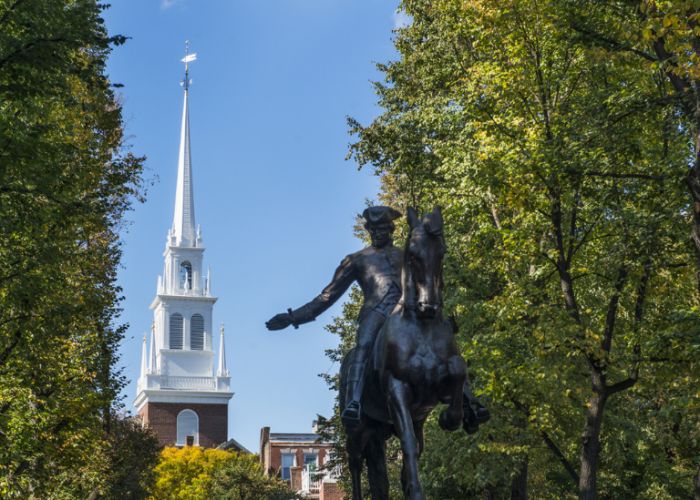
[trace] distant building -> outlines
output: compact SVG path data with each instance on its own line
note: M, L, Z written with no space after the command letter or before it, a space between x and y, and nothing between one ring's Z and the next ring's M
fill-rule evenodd
M271 433L269 427L263 427L261 431L260 444L260 458L263 468L268 475L279 477L289 483L291 489L308 498L316 498L320 500L340 500L344 498L336 480L336 474L327 467L332 450L332 443L322 442L319 435L315 433Z
M164 274L158 277L156 296L150 306L154 314L149 353L144 336L141 367L135 406L144 424L156 431L161 445L178 446L192 445L214 447L227 441L228 417L228 404L232 396L229 373L226 366L223 325L220 332L218 367L214 372L213 329L213 306L217 299L211 293L209 272L204 273L203 262L204 249L201 230L195 223L194 192L191 159L188 105L189 83L186 65L184 88L184 105L182 119L174 216L172 228L168 232L164 253ZM193 54L184 58L185 63L195 59Z
M239 442L232 438L225 442L218 445L217 448L219 449L236 452L248 454L252 454L252 452L246 448Z

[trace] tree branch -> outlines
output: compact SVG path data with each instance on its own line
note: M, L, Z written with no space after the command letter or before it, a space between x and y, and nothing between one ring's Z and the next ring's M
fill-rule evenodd
M558 458L560 462L568 473L575 485L578 485L579 481L579 476L569 460L565 456L545 431L541 431L540 434L544 441L547 446L554 455Z
M550 450L559 460L572 479L575 485L577 485L579 481L579 477L576 471L570 462L561 450L551 438L546 431L540 429L539 433ZM511 400L518 411L522 412L526 417L530 418L530 411L527 406L511 397Z
M618 271L618 275L615 282L614 291L609 301L605 324L604 334L601 347L605 352L609 354L612 346L612 339L616 322L617 313L620 297L626 280L627 274L627 269L623 265Z
M659 59L652 54L636 48L629 44L613 39L602 34L591 30L577 23L573 23L572 28L589 39L590 41L614 51L621 52L629 52L639 56L651 62L657 62Z
M670 62L669 66L675 67L676 65L672 61L674 55L667 51L665 45L665 41L663 37L660 37L653 42L654 50L658 57L658 61L663 63L666 62ZM675 90L680 93L684 94L691 89L690 82L682 78L668 69L669 68L665 68L664 71Z
M653 175L647 174L625 173L612 173L597 171L585 171L582 175L593 177L597 177L618 178L625 179L629 178L662 181L669 177L666 175Z
M624 380L611 385L607 385L605 392L607 395L611 395L621 391L625 390L634 386L637 381L637 376L631 376Z
M567 261L571 264L576 246L574 242L577 229L577 220L578 210L581 200L581 181L578 175L575 189L574 200L571 212L569 234L567 254Z

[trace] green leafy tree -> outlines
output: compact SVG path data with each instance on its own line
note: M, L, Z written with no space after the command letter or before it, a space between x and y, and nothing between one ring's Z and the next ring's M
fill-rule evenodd
M651 77L660 75L669 82L669 92L638 101L639 106L654 107L658 109L671 108L682 116L692 148L687 164L682 167L679 173L685 176L685 183L692 201L691 236L695 247L699 291L700 284L700 109L698 105L700 74L700 4L694 1L642 0L625 0L610 2L563 2L567 9L566 19L584 45L626 58L638 65Z
M139 418L118 415L114 415L111 420L111 427L108 439L108 448L109 466L106 472L107 477L103 488L94 490L94 498L100 497L112 499L143 499L148 497L153 488L155 480L155 469L160 457L160 450L157 437L151 429L143 426Z
M107 35L101 13L104 6L89 0L42 1L0 0L0 481L0 496L7 498L75 498L108 488L113 405L124 380L116 369L118 345L126 328L118 323L120 291L115 282L120 259L119 232L133 200L142 198L142 161L124 150L121 110L105 73L105 61L113 46L124 39Z
M195 500L222 499L281 500L297 498L284 482L276 478L265 476L258 458L254 455L245 454L216 449L205 449L197 447L171 448L167 446L162 452L160 460L155 469L156 481L152 499L180 499Z
M688 202L686 175L694 144L685 117L672 108L647 105L673 98L674 86L665 73L652 74L625 51L613 52L583 45L571 23L569 2L407 0L401 4L413 22L395 34L399 59L380 66L387 79L376 87L383 113L367 126L350 120L351 131L359 138L350 151L361 166L370 165L381 178L385 200L398 206L442 204L450 253L445 263L446 308L460 323L459 341L471 366L474 384L491 406L493 418L474 438L446 436L429 427L423 470L429 495L451 499L482 494L489 496L615 498L690 496L692 489L693 455L698 453L695 421L684 416L697 406L697 369L691 359L699 344L694 257L685 235L694 210Z
M226 500L248 499L253 500L291 500L299 497L289 490L287 483L276 477L268 477L264 475L258 456L247 454L237 454L235 460L231 460L214 470L212 474L212 489L211 498Z

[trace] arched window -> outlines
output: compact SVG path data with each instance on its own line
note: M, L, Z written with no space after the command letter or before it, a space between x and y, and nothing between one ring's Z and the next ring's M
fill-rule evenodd
M198 314L194 314L191 318L191 326L190 349L193 350L204 350L204 319L202 315Z
M192 290L192 265L187 261L183 261L180 266L180 288L187 290Z
M169 349L183 349L183 317L180 313L175 313L170 316L169 335Z
M177 439L176 446L195 445L199 445L198 420L198 415L192 410L188 409L184 409L177 415Z

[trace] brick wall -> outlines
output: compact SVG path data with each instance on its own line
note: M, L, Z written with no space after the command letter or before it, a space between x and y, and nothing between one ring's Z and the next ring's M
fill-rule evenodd
M199 445L203 447L215 447L227 440L228 416L228 404L197 404L175 403L147 403L142 409L140 414L145 424L156 432L161 446L175 446L177 435L177 416L183 409L190 409L197 413L199 420Z
M304 468L300 466L290 467L290 489L295 492L301 490L302 486L302 470Z
M339 485L335 482L322 482L320 487L319 496L319 500L344 500L345 497L342 490Z
M269 463L268 470L278 471L281 466L281 460L282 450L290 449L294 451L296 458L296 464L300 466L304 464L304 451L311 449L318 454L318 460L319 468L324 467L326 460L326 456L331 445L323 443L282 443L272 442L269 448Z

